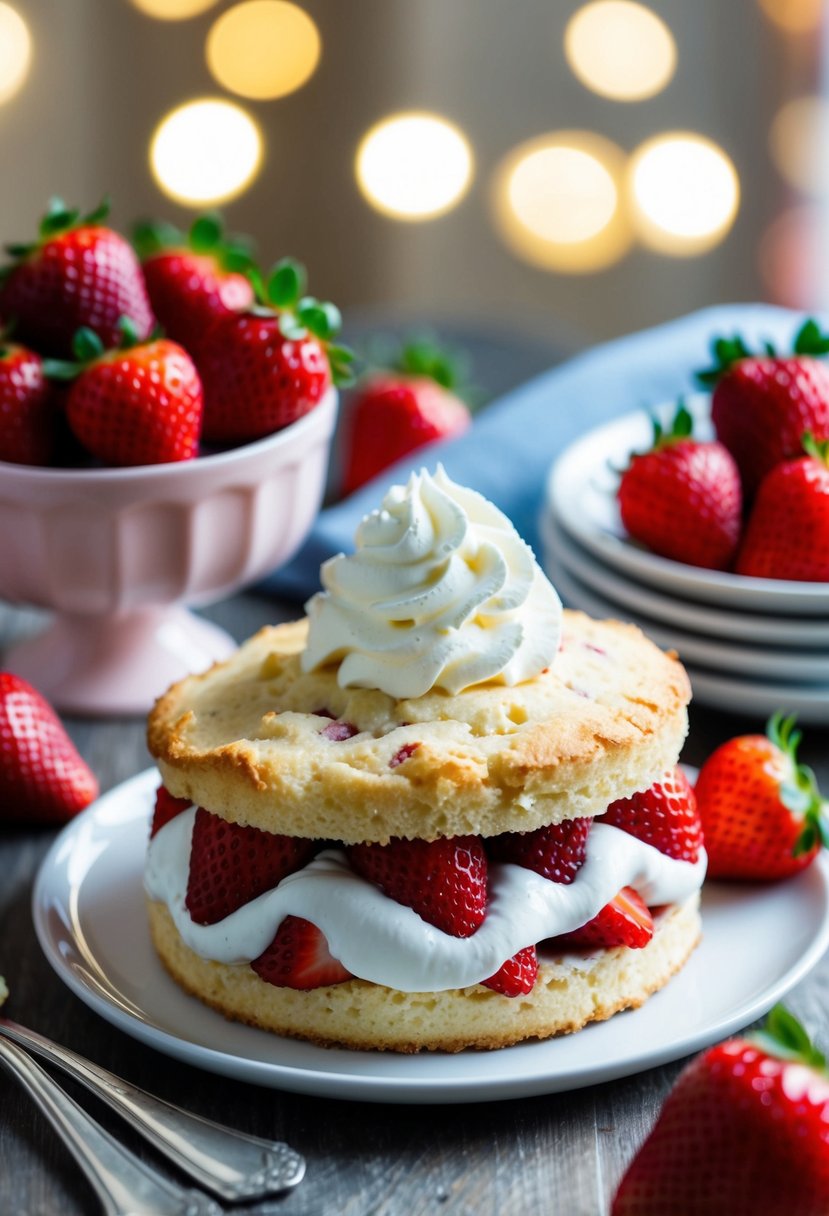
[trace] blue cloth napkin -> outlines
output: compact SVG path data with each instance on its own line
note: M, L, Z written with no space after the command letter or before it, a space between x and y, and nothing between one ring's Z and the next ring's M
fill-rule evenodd
M294 559L264 581L262 588L282 597L303 600L319 588L319 565L334 553L352 550L354 532L363 515L379 506L384 490L393 482L405 481L411 471L425 466L432 470L440 460L453 480L478 490L508 515L526 541L539 553L537 523L549 467L567 444L587 430L628 411L655 406L694 389L693 373L709 365L711 337L741 332L751 349L765 338L788 350L802 315L780 308L756 304L711 307L677 320L598 346L539 376L490 405L464 436L432 445L390 468L344 501L321 512L305 545Z

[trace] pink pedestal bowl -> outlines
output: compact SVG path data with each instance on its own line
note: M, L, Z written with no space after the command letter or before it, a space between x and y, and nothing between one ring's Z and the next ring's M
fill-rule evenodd
M121 469L55 470L0 463L0 599L54 610L56 617L46 631L15 646L4 657L3 666L30 681L59 709L96 715L146 713L155 698L175 680L230 654L235 644L228 634L182 607L215 602L290 559L305 538L320 506L336 412L336 393L332 390L316 409L280 433L233 450L180 463Z

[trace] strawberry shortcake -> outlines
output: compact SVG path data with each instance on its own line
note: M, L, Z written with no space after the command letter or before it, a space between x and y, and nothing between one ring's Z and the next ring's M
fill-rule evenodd
M319 1043L400 1051L493 1048L567 1032L642 1002L682 966L700 937L699 895L706 863L693 794L676 764L687 727L688 681L682 666L631 626L568 612L505 515L478 494L455 484L440 468L394 488L358 528L355 553L330 559L303 621L264 629L225 663L176 685L154 706L147 737L162 776L145 873L152 938L163 963L182 987L231 1018Z

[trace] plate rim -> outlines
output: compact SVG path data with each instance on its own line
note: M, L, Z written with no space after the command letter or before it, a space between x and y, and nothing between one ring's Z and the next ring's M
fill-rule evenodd
M321 1097L392 1104L449 1103L504 1100L572 1090L625 1077L679 1059L743 1027L760 1016L809 973L829 947L829 858L819 857L816 863L822 906L822 919L806 950L760 994L741 1000L731 1012L660 1048L642 1048L595 1069L561 1068L553 1079L546 1073L458 1078L391 1076L336 1072L317 1067L261 1060L195 1043L132 1014L90 986L61 956L46 921L46 907L56 901L44 898L53 871L57 873L57 862L84 824L143 787L154 787L159 778L155 768L148 768L113 787L66 825L56 838L39 866L32 892L32 916L40 948L60 980L91 1009L120 1030L157 1051L208 1071L274 1088ZM541 1049L561 1039L516 1045L503 1051ZM134 813L121 824L110 825L110 832L133 822ZM396 1057L390 1054L382 1061L393 1068ZM378 1053L351 1053L356 1058L368 1054L374 1059ZM474 1053L485 1063L489 1053ZM181 1000L193 1000L181 991ZM74 939L67 924L66 933Z
M703 570L640 549L596 526L588 527L586 514L571 510L561 484L584 449L594 446L605 437L649 421L652 414L664 419L675 407L675 403L662 402L649 410L631 410L587 431L567 445L551 465L545 484L544 502L560 526L584 547L609 564L651 585L666 589L678 589L693 598L718 605L754 604L758 611L777 610L786 616L817 615L829 609L829 583L812 583L749 577L722 571ZM708 393L689 394L685 401L695 418L707 418ZM593 467L600 467L598 457ZM604 461L609 459L605 448Z

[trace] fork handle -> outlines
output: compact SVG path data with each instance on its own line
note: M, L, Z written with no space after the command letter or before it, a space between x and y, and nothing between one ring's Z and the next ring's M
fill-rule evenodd
M4 1038L0 1038L0 1060L22 1085L40 1108L77 1161L99 1198L106 1216L221 1216L222 1210L211 1198L197 1191L184 1188L164 1178L116 1141L43 1071L20 1047Z
M199 1184L230 1201L240 1202L284 1192L300 1182L305 1172L305 1160L284 1143L262 1139L239 1132L193 1114L153 1096L57 1043L8 1019L0 1018L0 1035L19 1043L59 1067L94 1093L124 1117L158 1149Z

